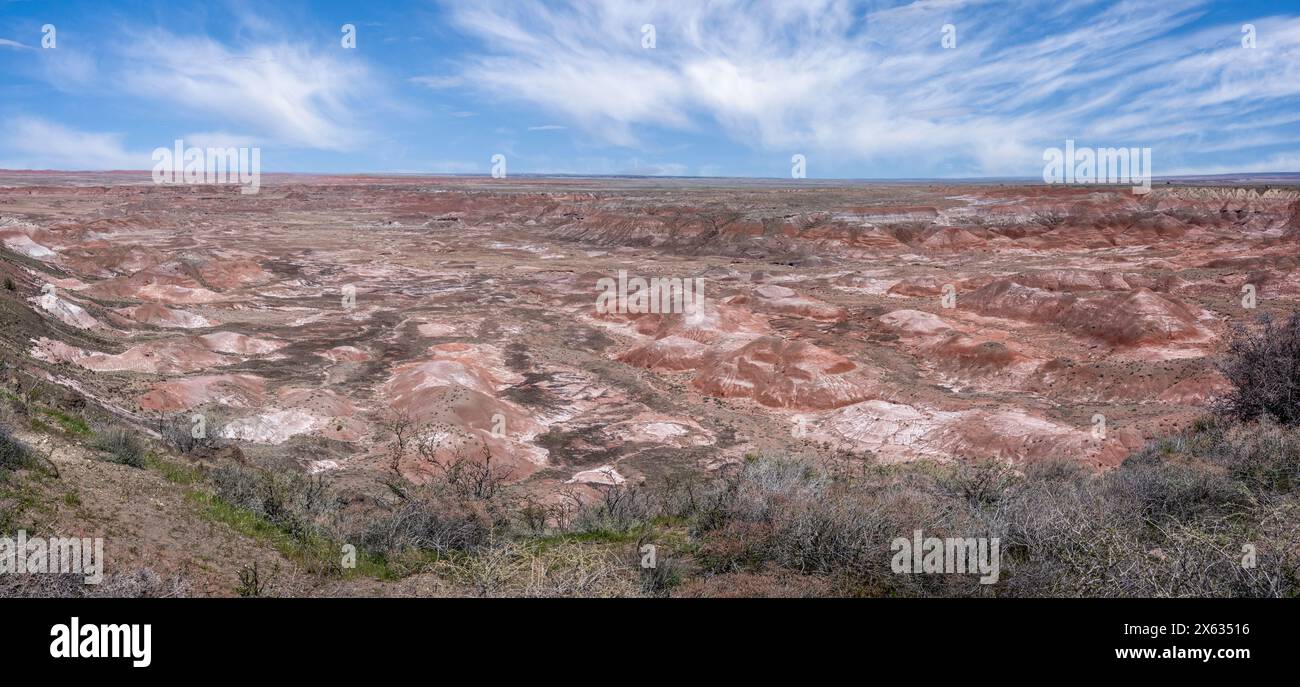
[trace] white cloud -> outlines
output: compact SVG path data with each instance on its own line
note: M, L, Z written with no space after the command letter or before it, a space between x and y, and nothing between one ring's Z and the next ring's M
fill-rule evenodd
M0 38L0 47L4 47L19 50L28 50L33 49L31 47L16 41L8 39Z
M0 160L0 167L11 169L108 170L140 170L152 168L151 151L132 152L125 148L122 135L110 133L95 133L76 130L38 118L20 117L6 122L3 133L0 137L4 158Z
M549 124L545 125L533 126L528 127L528 131L549 131L566 130L567 127L560 125Z
M288 43L270 43L235 49L204 37L181 37L157 31L142 38L127 41L126 62L121 69L121 80L128 91L188 113L199 113L247 129L262 138L294 146L337 151L353 150L367 138L357 116L375 81L363 63Z
M694 0L625 1L569 0L555 4L487 0L446 3L456 27L482 41L483 56L466 61L464 83L499 98L521 101L562 116L606 143L639 148L654 129L697 131L718 127L732 140L772 153L802 152L827 162L866 161L890 169L937 175L1007 175L1035 173L1044 147L1071 138L1093 145L1148 145L1163 148L1167 158L1197 154L1186 143L1186 131L1211 132L1238 121L1242 106L1284 109L1300 100L1300 19L1257 19L1259 49L1242 49L1238 24L1190 30L1187 25L1201 16L1203 1L1042 3L1009 13L1002 4L979 2L921 2L871 13L846 0L765 1L717 0L703 4ZM957 49L941 48L941 26L956 25ZM656 48L641 47L641 25L655 25ZM1267 135L1264 124L1242 133Z

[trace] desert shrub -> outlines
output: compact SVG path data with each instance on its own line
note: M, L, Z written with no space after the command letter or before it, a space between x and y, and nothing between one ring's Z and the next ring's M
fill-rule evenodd
M492 466L492 455L484 443L477 457L459 453L446 463L431 460L430 464L443 469L442 479L461 497L485 500L491 500L498 496L505 487L511 472L508 468L496 467Z
M1101 474L1062 460L1026 466L1022 476L996 463L884 466L861 476L828 478L786 459L757 458L704 492L692 522L698 542L694 561L703 575L822 578L835 595L908 596L1281 596L1294 593L1300 573L1300 536L1285 524L1298 507L1289 499L1263 505L1247 483L1277 484L1278 464L1286 474L1289 453L1282 436L1256 433L1253 449L1238 444L1252 433L1205 421L1183 436L1156 442L1116 469ZM909 537L919 528L926 537L998 537L1001 552L999 584L980 586L977 575L918 575L893 572L891 541ZM1258 566L1242 566L1243 544L1258 550ZM702 585L688 579L683 593L698 593Z
M516 511L516 516L520 524L527 533L534 535L544 535L551 522L551 511L547 504L532 498L526 498Z
M878 595L982 595L991 591L980 586L975 575L919 575L894 573L892 566L894 551L890 546L898 538L910 540L917 529L927 537L983 537L998 536L992 529L995 520L971 508L967 500L954 498L936 481L913 482L904 480L881 483L855 481L835 486L825 497L814 500L792 511L789 518L777 527L770 551L783 568L803 573L823 573L835 578L843 593Z
M1207 417L1180 434L1154 441L1113 470L1098 473L1068 459L1012 467L995 462L874 465L851 474L834 474L790 457L754 457L714 478L646 486L604 487L593 501L567 503L559 516L553 503L499 494L488 497L458 488L444 477L423 486L389 485L398 499L357 513L346 538L390 573L431 571L454 593L493 596L651 596L725 593L725 586L708 580L747 580L775 595L960 596L1289 596L1300 590L1300 503L1293 497L1300 467L1300 430L1267 421L1246 427ZM321 522L328 498L299 478L226 468L213 477L219 496L293 532ZM892 570L893 540L911 538L917 529L926 537L999 538L1001 555L1000 583L981 586L978 575L899 574ZM640 543L662 541L654 568L639 565ZM1257 564L1242 564L1247 547Z
M190 583L182 573L165 577L150 568L140 568L132 571L114 574L107 577L99 587L92 592L95 597L123 598L184 598L190 595Z
M81 573L58 573L56 574L8 574L0 575L0 598L78 598L89 596L93 590L93 586L85 584L85 575Z
M203 412L205 420L202 432L197 432L193 420L193 414L185 414L158 419L158 431L164 443L180 453L187 454L212 450L220 447L221 443L216 436L224 418L210 409Z
M957 463L945 476L942 483L956 495L964 499L974 506L983 506L995 503L1003 496L1016 479L1016 473L1008 463L992 459L978 461Z
M700 536L700 543L696 552L696 562L705 573L716 574L764 569L771 558L769 552L773 535L773 527L769 524L732 521L719 525L715 525Z
M273 575L264 575L257 560L251 563L243 566L236 572L239 582L235 590L237 595L243 598L257 598L266 595Z
M106 575L101 584L95 585L86 584L84 573L69 573L22 575L0 575L0 598L173 598L189 596L191 590L189 580L182 574L164 577L150 568L140 568L134 570Z
M1300 312L1295 312L1281 323L1269 315L1262 315L1253 328L1236 325L1232 329L1225 356L1217 363L1220 370L1232 385L1231 391L1217 402L1218 411L1228 417L1241 421L1270 419L1287 426L1300 425Z
M1231 476L1256 493L1291 494L1300 486L1300 429L1281 427L1271 422L1262 422L1255 426L1234 428L1220 435L1206 450L1208 459L1225 467Z
M667 475L661 479L641 487L645 492L654 509L656 516L679 522L688 520L698 514L712 490L709 480L700 480L691 475L686 477Z
M573 517L571 530L582 533L625 533L637 528L646 526L655 513L648 492L638 487L628 487L609 485L601 487L601 499L583 505Z
M31 467L36 464L36 457L32 449L12 434L7 428L0 426L0 470L13 470Z
M670 558L658 558L653 566L639 566L640 574L641 592L649 596L665 596L681 583L685 574L682 566L677 560Z
M1079 462L1061 458L1052 458L1027 464L1023 469L1024 479L1028 481L1056 482L1061 481L1071 481L1081 479L1089 473L1089 469Z
M294 473L280 474L265 470L253 470L231 466L225 466L212 471L211 478L217 496L227 504L250 512L299 540L328 535L337 523L337 518L341 505L338 495L330 490L322 477L310 477Z
M1124 596L1126 589L1125 581L1135 574L1146 550L1138 536L1131 513L1112 510L1106 500L1102 483L1096 477L1084 476L1074 480L1050 481L1027 481L999 503L999 514L1005 524L1001 541L1007 589L1003 593L1020 596Z
M356 537L362 550L368 553L390 559L404 552L429 552L441 555L453 552L473 551L485 546L491 539L497 524L488 510L481 504L471 503L426 489L408 496L385 513L366 522Z
M144 443L134 432L118 427L98 432L93 448L107 453L107 459L112 462L137 468L145 468L147 463L147 449Z
M796 460L760 457L749 461L705 499L693 527L702 539L697 555L701 568L708 574L758 573L785 571L802 576L821 575L834 579L838 594L889 595L929 593L983 594L971 577L902 575L892 573L890 544L897 538L910 538L916 529L923 529L927 536L986 536L987 524L973 517L967 501L933 479L900 478L892 471L836 480Z
M725 475L707 484L691 502L691 508L687 513L693 533L698 536L730 527L735 523L769 523L779 504L807 497L825 487L825 480L808 464L798 460L763 456L751 456L734 473Z
M810 500L824 492L830 480L805 462L796 459L769 457L748 458L734 476L724 479L709 499L711 508L718 511L727 520L738 520L746 522L770 522L783 509L793 503Z
M860 577L873 577L881 564L888 566L887 545L892 536L902 535L902 529L892 531L880 509L881 501L875 499L857 498L860 494L836 491L792 503L776 522L767 545L767 555L780 565L802 573L833 573L843 570Z
M689 579L673 590L673 596L691 598L814 598L840 595L825 576L780 574L734 573Z
M1112 511L1130 510L1141 518L1158 521L1170 520L1187 521L1204 515L1226 515L1243 512L1252 506L1252 499L1248 490L1240 483L1221 473L1202 466L1196 467L1174 463L1136 464L1127 465L1106 476L1104 496Z
M480 438L465 434L463 429L436 423L417 426L404 424L409 416L400 415L384 420L385 429L395 437L390 449L391 466L395 475L400 475L400 465L406 451L405 446L411 446L426 464L439 470L438 479L442 485L462 498L469 498L489 501L501 496L512 473L509 467L493 464L494 457L487 443ZM404 431L412 434L404 438Z
M539 597L631 597L641 595L639 574L630 561L606 549L570 544L539 549L519 542L501 541L485 547L472 556L442 559L434 563L434 571L454 586L459 592L480 596Z
M1126 597L1207 596L1287 596L1295 593L1300 582L1300 535L1285 521L1297 511L1297 502L1267 490L1292 469L1299 431L1265 423L1242 428L1208 420L1196 422L1188 432L1154 441L1113 470L1100 474L1082 473L1063 479L1042 480L1030 474L999 502L996 511L1005 522L1003 566L1007 569L1007 586L998 593L1022 596L1122 596ZM1252 566L1242 564L1247 545L1257 559Z
M1012 467L998 462L873 465L841 475L788 457L754 457L712 479L602 488L591 501L516 498L517 489L476 491L443 472L428 484L389 483L394 500L378 498L341 521L339 498L318 479L231 467L214 470L209 479L218 497L299 537L355 542L367 560L389 574L432 571L450 593L490 596L653 596L727 593L725 580L745 580L762 593L780 595L955 596L1294 596L1300 589L1300 505L1294 490L1300 479L1300 430L1266 420L1247 426L1207 417L1182 433L1154 441L1113 470L1098 473L1068 459ZM896 574L892 541L911 538L917 529L926 537L999 538L1001 555L1000 582L981 586L978 575ZM641 567L638 552L645 541L661 542L655 567ZM240 581L250 592L266 585L260 578ZM1242 564L1247 549L1255 564Z

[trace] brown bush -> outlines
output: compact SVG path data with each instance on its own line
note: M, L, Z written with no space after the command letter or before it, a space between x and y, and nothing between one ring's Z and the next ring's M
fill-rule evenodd
M1219 369L1232 385L1232 390L1217 402L1217 409L1222 414L1239 421L1270 419L1286 426L1300 425L1300 312L1294 312L1283 323L1266 314L1261 316L1254 327L1236 325L1232 328L1225 356L1218 363Z

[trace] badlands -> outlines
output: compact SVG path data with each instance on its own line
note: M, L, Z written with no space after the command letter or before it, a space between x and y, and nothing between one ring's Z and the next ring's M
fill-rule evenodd
M647 179L266 176L257 195L219 186L158 186L136 173L5 173L0 175L0 265L9 293L0 336L7 364L74 392L145 431L198 421L243 459L357 483L394 475L419 484L456 457L489 458L509 481L540 494L706 473L756 454L789 454L836 462L1001 459L1017 465L1063 457L1104 471L1153 438L1184 428L1226 387L1213 362L1229 326L1266 312L1289 313L1300 295L1300 191L1282 186L1168 184L1140 196L1119 188L981 183L963 185ZM640 278L702 279L703 307L692 313L622 313L598 309L599 282L622 271ZM395 429L432 441L433 451L394 451Z

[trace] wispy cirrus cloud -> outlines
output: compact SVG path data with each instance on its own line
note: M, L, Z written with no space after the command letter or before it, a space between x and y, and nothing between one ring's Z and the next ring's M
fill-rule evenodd
M153 14L144 3L66 23L44 3L29 3L0 44L0 121L25 117L78 133L106 164L130 149L170 145L172 138L262 146L267 165L302 171L378 171L419 166L421 160L486 161L495 152L510 155L512 173L669 173L786 175L794 152L807 155L809 176L871 177L1038 176L1044 148L1072 138L1084 146L1151 146L1157 173L1282 165L1293 172L1300 142L1300 9L1256 0L1025 0L1014 5L992 0L610 0L433 0L396 0L361 9L347 20L361 30L357 49L339 46L339 17L309 0L287 0L252 12L240 2L185 16ZM67 27L56 50L40 49L34 28L50 20ZM42 162L34 150L16 151L0 131L0 159ZM92 0L73 0L60 6L64 18L84 14ZM1242 47L1242 23L1255 26L1257 48ZM644 47L643 25L654 25L654 48ZM955 31L956 47L944 49L945 24Z
M1011 12L1000 2L919 2L887 8L842 0L813 0L797 3L734 0L625 2L586 0L534 3L487 0L446 5L456 27L481 41L483 54L464 63L463 81L499 99L525 103L560 116L609 144L639 148L655 130L717 131L761 151L803 151L838 160L861 160L912 175L1027 174L1040 167L1042 148L1072 138L1103 144L1153 146L1160 160L1191 164L1200 152L1195 139L1237 127L1215 141L1221 151L1239 150L1246 161L1251 141L1282 134L1265 116L1300 107L1300 18L1257 18L1258 47L1243 48L1239 23L1195 28L1206 2L1030 2ZM941 47L944 25L955 29L956 48ZM642 47L644 24L654 25L655 48ZM1241 126L1244 109L1259 117L1259 126Z
M125 142L134 140L141 148L170 147L174 138L183 136L189 145L230 147L258 146L354 154L376 137L369 116L389 103L383 77L353 52L342 52L332 42L299 37L282 26L244 14L241 31L221 39L205 34L180 34L144 24L123 24L110 41L64 41L58 49L15 52L14 67L32 80L45 82L65 100L149 108L155 124L147 128L118 118L113 126L64 110L56 115L11 104L6 114L14 125L0 139L0 155L8 166L71 169L123 168L150 169L151 155L129 151ZM79 126L55 122L55 118L79 120Z
M368 134L357 114L370 91L371 77L365 64L289 42L258 43L242 47L229 46L203 36L179 36L157 31L139 40L129 41L119 73L123 86L133 93L190 112L199 112L247 130L243 136L314 149L343 151L355 148L363 142Z

